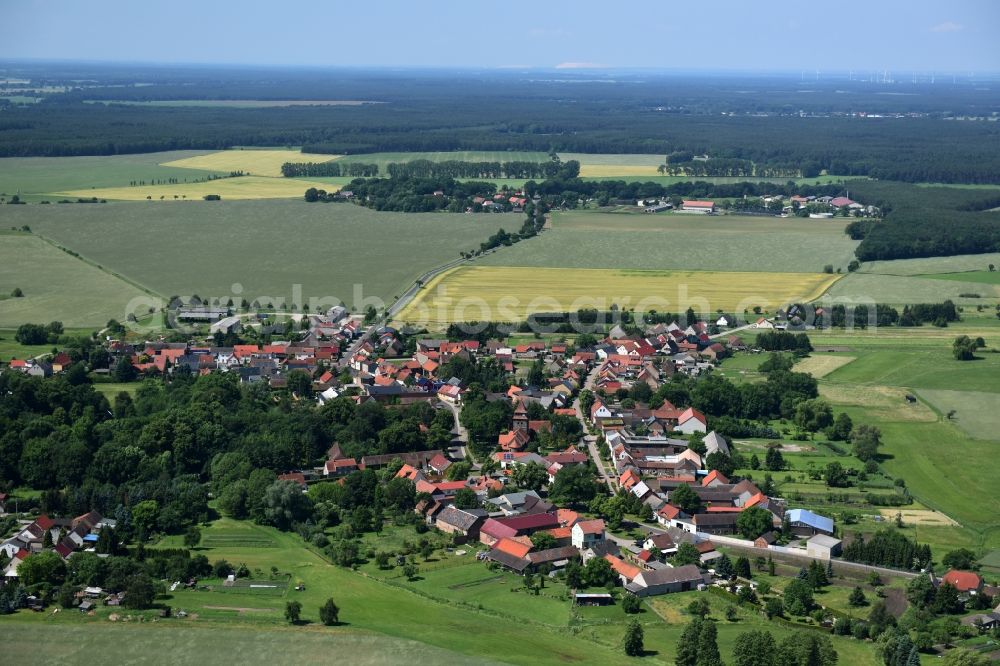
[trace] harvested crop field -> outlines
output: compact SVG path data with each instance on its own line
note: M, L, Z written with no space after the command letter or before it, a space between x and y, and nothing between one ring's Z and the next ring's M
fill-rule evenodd
M696 271L668 271L538 268L482 266L461 266L439 276L429 283L399 315L401 321L444 324L456 321L485 320L516 321L525 319L530 313L575 311L582 308L608 309L613 305L645 311L684 311L689 305L705 313L717 310L740 311L758 305L772 308L793 301L813 298L828 286L837 276L809 273L735 273Z
M604 154L560 153L560 158L563 162L574 160L581 162L580 177L649 176L658 176L657 167L665 163L664 155L648 154Z
M195 183L184 183L75 190L56 193L60 196L75 197L96 197L100 199L131 201L200 201L207 195L217 195L226 200L241 200L291 198L301 198L307 188L312 187L329 191L336 191L340 187L332 184L296 179L258 176L242 176Z
M813 354L795 364L794 369L797 372L807 373L818 379L855 360L855 356Z
M943 513L926 509L918 509L894 508L892 509L882 509L878 512L886 519L893 519L897 514L901 514L904 524L916 524L932 526L958 526L957 522Z
M225 150L203 155L181 159L163 163L162 166L225 172L241 171L249 175L281 177L281 165L287 162L306 162L321 163L331 161L339 157L335 155L302 154L299 150Z

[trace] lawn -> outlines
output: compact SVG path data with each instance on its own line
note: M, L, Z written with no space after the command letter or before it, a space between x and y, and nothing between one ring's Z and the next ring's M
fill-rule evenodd
M270 150L227 150L165 162L162 166L223 172L241 171L248 175L280 177L282 164L289 162L308 162L319 163L331 161L339 157L335 155L304 155L298 150L268 149Z
M305 303L312 297L338 299L363 307L362 298L372 297L391 301L426 270L459 257L459 252L474 249L499 227L519 224L521 218L487 215L381 213L350 204L311 204L300 201L225 201L167 204L145 202L86 206L5 206L9 225L26 225L93 261L140 283L165 297L173 294L253 300L260 297L291 300L298 284ZM107 310L97 322L104 324L110 316L122 318L122 305L107 297L115 291L97 289L91 293ZM9 271L18 277L34 271L51 275L51 266L44 269L36 263L21 262ZM75 301L68 306L53 307L44 313L44 321L64 317L65 307L79 308ZM0 279L0 294L15 287L9 279ZM9 300L0 303L0 314L11 305ZM31 283L22 285L31 300ZM121 243L108 243L109 238L123 239ZM33 311L30 322L43 315ZM84 281L74 279L72 288ZM21 259L14 251L10 259Z
M181 183L74 190L57 192L56 196L77 197L96 197L100 199L127 201L150 201L150 205L164 201L202 205L207 205L201 200L207 195L218 195L224 200L300 198L310 186L329 191L337 189L328 184L301 179L288 179L279 177L250 175L252 176L229 177L197 183ZM234 151L250 154L263 151Z
M552 214L551 227L530 243L518 244L508 252L484 258L483 263L492 265L582 268L607 268L662 269L666 268L725 271L820 272L828 264L846 269L857 244L844 234L842 222L745 216L710 216L572 211Z
M574 312L581 308L608 309L614 304L622 308L635 308L640 311L682 311L692 304L704 313L719 309L742 311L755 305L771 307L801 299L807 300L824 289L836 277L817 273L727 273L717 272L503 267L493 266L460 266L441 275L428 284L399 316L400 321L438 323L479 320L519 321L536 312Z
M0 293L9 294L14 288L21 288L24 297L0 300L0 326L13 328L23 323L46 323L57 320L69 327L103 326L110 318L124 319L130 301L147 295L134 286L93 265L74 257L36 236L25 234L7 234L0 243ZM29 212L49 207L39 206L5 206ZM0 354L16 353L22 350L0 348ZM103 243L105 239L93 239ZM20 216L12 215L7 219Z
M125 187L134 181L152 182L176 178L183 182L187 180L203 179L211 175L224 175L221 171L199 171L163 166L162 163L193 158L204 155L206 151L172 151L129 155L66 157L32 157L0 158L0 192L9 196L17 193L26 194L43 194L61 191L76 190L81 192L80 196L96 196L88 191L93 188ZM58 197L47 197L55 202Z

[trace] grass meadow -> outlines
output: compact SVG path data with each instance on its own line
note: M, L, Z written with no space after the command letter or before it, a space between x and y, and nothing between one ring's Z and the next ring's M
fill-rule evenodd
M441 324L456 321L488 320L521 321L534 312L555 312L574 311L582 307L608 308L615 304L622 308L636 308L640 310L683 311L690 304L698 305L701 311L745 309L756 304L771 306L803 299L811 299L823 291L837 277L818 273L735 273L676 270L649 271L645 270L547 268L535 267L463 265L442 274L426 285L398 317L402 321L425 321Z
M992 306L1000 301L1000 283L990 284L973 280L963 281L960 274L955 274L947 279L930 279L924 276L911 276L883 275L868 273L851 273L832 287L827 295L834 299L842 299L848 302L874 302L896 304L942 302L949 299L957 304L967 306L985 305ZM977 294L977 299L966 295Z
M857 244L843 233L843 223L827 220L742 216L712 216L571 211L553 214L550 227L537 238L481 260L488 265L582 268L680 269L714 271L746 271L818 273L828 264L846 269Z
M995 485L995 458L1000 392L1000 354L980 353L980 361L958 362L951 356L951 342L958 334L982 335L991 347L1000 344L996 329L983 329L975 319L948 328L882 329L876 332L825 332L816 338L819 343L848 345L855 359L821 378L820 393L839 410L845 411L858 423L873 423L883 431L884 470L905 480L910 493L923 505L942 512L961 523L980 551L990 545L1000 546L1000 501L990 489ZM957 537L963 528L939 527L940 532ZM918 404L905 403L905 394L913 392L919 399ZM953 420L946 417L949 410L956 409Z
M473 558L474 545L463 555L437 550L427 563L418 561L418 579L408 583L395 568L382 572L367 564L357 572L332 566L294 535L222 518L203 530L203 544L197 549L212 561L223 558L259 571L254 579L287 586L282 593L235 594L212 585L213 589L177 590L161 600L190 616L153 621L154 612L131 612L99 607L94 617L65 612L55 615L23 612L0 619L5 638L5 653L14 659L43 656L48 662L81 663L98 651L116 650L116 658L127 663L150 659L180 664L238 660L250 663L284 663L294 659L317 662L344 649L354 663L488 663L487 658L510 664L634 663L621 652L620 643L628 618L618 605L601 608L573 608L561 583L549 580L539 596L526 594L520 576L491 570ZM711 616L719 622L719 645L724 658L730 658L736 636L743 631L767 628L780 639L794 630L768 621L750 609L738 608L735 621L723 619L731 601L719 595L695 592L663 596L646 601L637 619L643 624L649 663L673 663L677 640L690 618L685 607L699 594L710 602ZM876 664L870 644L833 637L842 661L862 665ZM318 623L318 607L331 596L340 608L341 626L325 627ZM292 598L303 603L302 624L290 628L282 617L285 601ZM418 537L412 528L391 528L412 541ZM131 621L109 622L112 610ZM253 541L269 541L275 545L261 548L250 545ZM272 566L279 568L277 578L269 573ZM305 591L291 589L301 581ZM80 636L80 642L65 639Z
M300 285L303 299L329 297L354 304L354 285L360 285L360 295L392 300L425 271L459 257L459 252L474 249L501 226L513 227L514 219L499 215L478 215L381 213L350 204L310 204L303 201L229 201L167 204L146 202L83 206L3 206L4 226L27 226L91 261L138 283L163 296L197 294L203 297L292 299L293 285ZM16 277L31 301L33 281L56 288L63 283L41 259L32 261L5 242L0 250L7 254L0 271L0 293L9 293ZM89 285L104 278L96 274L89 279L75 278L67 289L82 289L100 304L98 324L122 315L116 283L106 284L106 289L92 289ZM91 312L75 299L27 312L29 322L46 313L46 320ZM66 262L72 258L53 249L44 256ZM11 307L10 299L0 302L0 314ZM77 271L91 270L73 259ZM22 321L13 315L0 319ZM232 291L237 282L243 291Z
M1000 503L991 489L995 484L995 456L1000 419L1000 354L981 350L976 361L958 362L951 355L951 343L957 335L983 336L990 349L1000 345L1000 335L993 318L969 313L962 322L947 327L889 328L860 331L823 331L809 334L815 347L836 346L845 350L834 354L816 353L796 364L796 369L818 376L820 395L838 412L847 412L855 422L877 425L883 433L882 469L893 478L902 478L916 503L899 509L867 509L869 514L890 518L900 510L911 536L931 545L937 559L953 548L966 545L982 555L1000 547ZM857 461L851 456L826 459L822 443L807 442L805 451L785 454L794 478L790 484L784 482L785 472L773 474L783 493L797 492L805 498L813 497L822 509L827 490L822 483L800 478L799 473L824 466L833 459L848 467ZM758 364L767 357L742 354L723 362L720 371L732 380L759 381ZM742 441L737 444L747 454L752 447L763 458L763 442ZM886 524L867 521L858 528L872 531ZM909 393L918 396L914 404L905 399ZM858 490L852 487L848 492L854 502ZM884 492L868 483L867 492Z

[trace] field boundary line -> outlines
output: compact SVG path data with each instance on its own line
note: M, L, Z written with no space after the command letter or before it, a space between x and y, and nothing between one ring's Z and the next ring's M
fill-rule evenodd
M31 234L59 250L83 262L148 294L163 299L163 295L148 287L132 279L111 270L96 262L76 252L41 234L33 232Z

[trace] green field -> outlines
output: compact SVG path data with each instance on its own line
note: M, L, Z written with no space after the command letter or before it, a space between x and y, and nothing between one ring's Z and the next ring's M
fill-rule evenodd
M911 493L924 505L943 512L979 534L982 544L1000 537L1000 501L990 489L995 483L995 443L984 437L1000 425L995 407L1000 391L1000 354L982 353L981 361L956 362L950 354L950 343L958 334L983 335L989 344L997 344L998 337L970 322L943 329L882 329L864 334L825 332L814 343L848 345L856 359L820 379L821 392L859 422L878 424L883 434L884 467L892 476L904 478ZM904 403L903 394L912 390L935 409ZM945 413L956 408L956 420L947 420Z
M988 265L1000 266L1000 253L868 262L862 264L858 272L849 275L835 285L828 294L832 297L900 304L926 302L940 302L947 299L962 305L990 305L1000 302L1000 272L988 272ZM964 297L960 294L979 294L980 298Z
M519 244L507 251L481 259L482 263L489 265L583 268L619 268L625 265L632 269L661 269L665 268L722 271L820 272L826 264L846 269L857 243L843 234L843 223L838 221L746 216L712 216L574 211L553 214L550 229L528 243Z
M344 628L333 631L291 627L252 628L213 626L199 626L192 622L182 627L166 622L129 623L91 622L72 624L57 617L46 623L30 623L6 618L0 621L6 654L25 663L92 664L94 654L114 654L116 663L127 664L165 663L194 666L228 663L272 665L286 663L317 663L329 661L331 654L350 655L350 663L366 666L425 663L462 665L498 663L429 646L418 642Z
M190 614L187 618L149 621L155 614L100 607L92 618L71 612L36 614L23 611L0 619L5 638L5 655L11 659L65 663L91 663L93 654L115 649L117 662L154 661L176 663L288 663L296 659L312 662L328 660L330 654L350 654L352 663L395 664L404 658L410 663L483 663L482 658L512 664L635 663L621 652L620 642L628 618L618 605L604 608L572 608L561 583L549 581L538 597L524 593L520 576L490 570L469 552L461 556L438 551L429 563L419 562L420 578L409 584L394 570L380 571L366 564L359 573L330 565L294 535L223 518L202 531L206 538L229 542L255 534L276 544L268 549L232 545L199 549L211 560L223 558L267 573L272 565L295 581L305 584L305 591L288 590L282 595L202 589L174 591L161 601ZM738 609L735 622L723 619L731 602L717 595L696 592L663 596L648 601L638 618L645 628L647 659L651 663L672 663L678 638L690 618L684 609L699 593L709 600L713 618L719 621L719 646L724 657L730 658L735 637L743 631L767 628L780 639L794 629L770 622L748 609ZM842 662L861 665L876 664L870 644L833 637ZM340 606L342 626L329 628L319 625L317 608L329 596ZM285 599L295 599L303 603L303 625L289 628L282 615ZM109 622L111 612L131 617L131 622ZM412 541L416 536L411 528L405 528Z
M353 304L356 284L360 295L392 300L425 270L460 257L459 252L474 249L501 226L514 227L521 219L499 215L478 215L381 213L349 204L308 204L302 201L215 202L110 204L102 206L4 206L4 223L13 226L29 225L33 230L164 296L198 294L202 297L292 299L294 285L300 285L303 298L331 296ZM7 293L20 283L29 298L0 301L0 323L56 319L104 324L111 316L121 319L131 288L121 288L110 278L32 237L19 241L48 254L32 261L8 242L1 246L7 257L0 268L0 292ZM44 301L34 308L10 303L16 300L32 303L35 283L43 285L54 275L48 262L56 260L81 272L67 286L65 276L59 278L59 294L81 292L78 298ZM235 283L242 285L242 293L233 293ZM104 288L92 288L96 279Z
M56 319L71 327L103 326L110 318L124 319L126 307L132 299L146 297L143 292L121 279L64 252L38 237L27 234L6 234L0 242L0 293L9 294L17 287L23 291L25 297L0 300L0 326L13 328L24 322L47 323ZM46 212L50 207L40 206L5 206L18 209L5 217L6 221L20 217L17 213Z
M957 304L971 306L980 305L993 305L1000 301L1000 283L992 284L973 281L960 281L960 273L949 279L928 279L924 277L873 274L869 273L853 273L846 276L832 287L827 294L831 299L842 299L848 302L871 302L895 304L940 302L950 299ZM978 294L981 298L970 298L961 294Z
M1000 285L1000 272L994 271L969 271L968 272L937 274L925 275L920 277L943 280L949 280L961 282L969 284L973 283L991 285Z
M945 257L936 257L867 262L862 265L858 272L889 275L912 276L927 276L933 274L947 274L980 271L986 271L990 263L1000 267L1000 253L986 253L988 254L960 255Z
M1000 392L985 392L965 390L946 390L920 389L919 395L926 400L941 414L953 413L949 420L970 436L977 439L1000 441L1000 431L997 427L997 416L1000 412ZM961 383L954 386L963 386Z
M164 162L194 157L210 153L210 151L172 151L129 155L70 157L42 157L0 158L0 192L10 196L18 193L39 195L62 191L129 186L130 182L142 180L147 182L176 178L183 182L203 179L212 174L223 176L222 172L160 166ZM60 197L46 196L49 200L56 201ZM0 215L0 221L7 216Z

